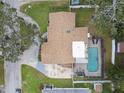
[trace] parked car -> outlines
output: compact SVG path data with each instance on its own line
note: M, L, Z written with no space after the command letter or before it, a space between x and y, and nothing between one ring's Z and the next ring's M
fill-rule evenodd
M19 88L17 88L16 91L16 93L21 93L21 89Z

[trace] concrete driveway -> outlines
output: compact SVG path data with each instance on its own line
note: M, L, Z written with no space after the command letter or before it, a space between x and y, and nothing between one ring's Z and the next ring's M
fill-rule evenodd
M21 79L21 75L20 77L21 71L20 73L21 69L20 64L18 63L5 62L5 93L15 93L16 89L17 88L21 88L21 80L20 82Z
M21 73L21 65L24 64L29 65L35 68L37 68L38 60L38 58L39 46L38 46L34 44L30 47L30 48L23 53L23 55L19 56L19 61L15 63L9 62L5 62L4 69L5 67L5 93L15 93L15 92L17 88L21 88L22 86L22 81L21 76L22 78Z

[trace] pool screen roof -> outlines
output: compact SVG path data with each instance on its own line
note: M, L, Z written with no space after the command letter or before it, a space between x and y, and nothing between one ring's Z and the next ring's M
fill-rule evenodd
M91 90L88 88L53 88L51 89L45 89L41 92L46 93L91 93Z
M74 58L85 58L85 43L82 41L73 41L72 44L72 54Z

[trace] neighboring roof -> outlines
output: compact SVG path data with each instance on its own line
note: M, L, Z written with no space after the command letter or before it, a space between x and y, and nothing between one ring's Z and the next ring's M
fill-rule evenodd
M71 4L74 5L76 5L80 3L80 1L78 0L71 0Z
M43 63L50 64L61 64L74 63L74 58L72 56L72 42L75 41L84 41L86 44L88 41L87 35L88 31L88 28L86 27L81 27L75 28L75 13L69 12L58 12L56 13L50 13L49 15L49 19L48 36L48 41L47 43L43 43L41 51L41 58Z
M86 54L85 49L85 43L82 41L75 41L73 42L72 43L72 54L74 58L85 58L86 57L85 54Z
M54 88L50 89L46 88L47 89L43 89L42 92L43 93L91 93L91 90L88 88Z
M94 88L96 92L97 93L102 93L103 89L103 88L102 84L94 84Z
M122 53L124 53L124 42L120 42L118 43L117 52Z

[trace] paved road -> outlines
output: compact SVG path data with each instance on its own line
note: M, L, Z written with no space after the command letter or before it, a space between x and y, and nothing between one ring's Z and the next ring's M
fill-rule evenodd
M38 57L39 45L39 41L36 35L35 40L35 44L32 45L28 50L24 51L23 55L19 56L20 61L19 59L19 61L15 63L9 62L5 62L4 69L5 67L5 93L15 93L16 89L16 88L20 88L22 87L21 72L21 64L26 64L31 66L36 67L36 65L38 62ZM37 25L38 29L36 31L40 30L39 29L39 26L38 25L33 19L26 15L22 13L18 10L17 12L18 16L22 17L25 21L27 23L29 23ZM10 3L12 7L17 8L18 8L18 5L19 7L21 1L24 1L22 0L2 0L8 3L9 5Z
M21 72L20 64L18 63L5 62L5 93L15 93L15 89L17 88L21 88L21 82L17 82L21 80L21 77L19 77L20 75L18 74L21 74L20 70Z

